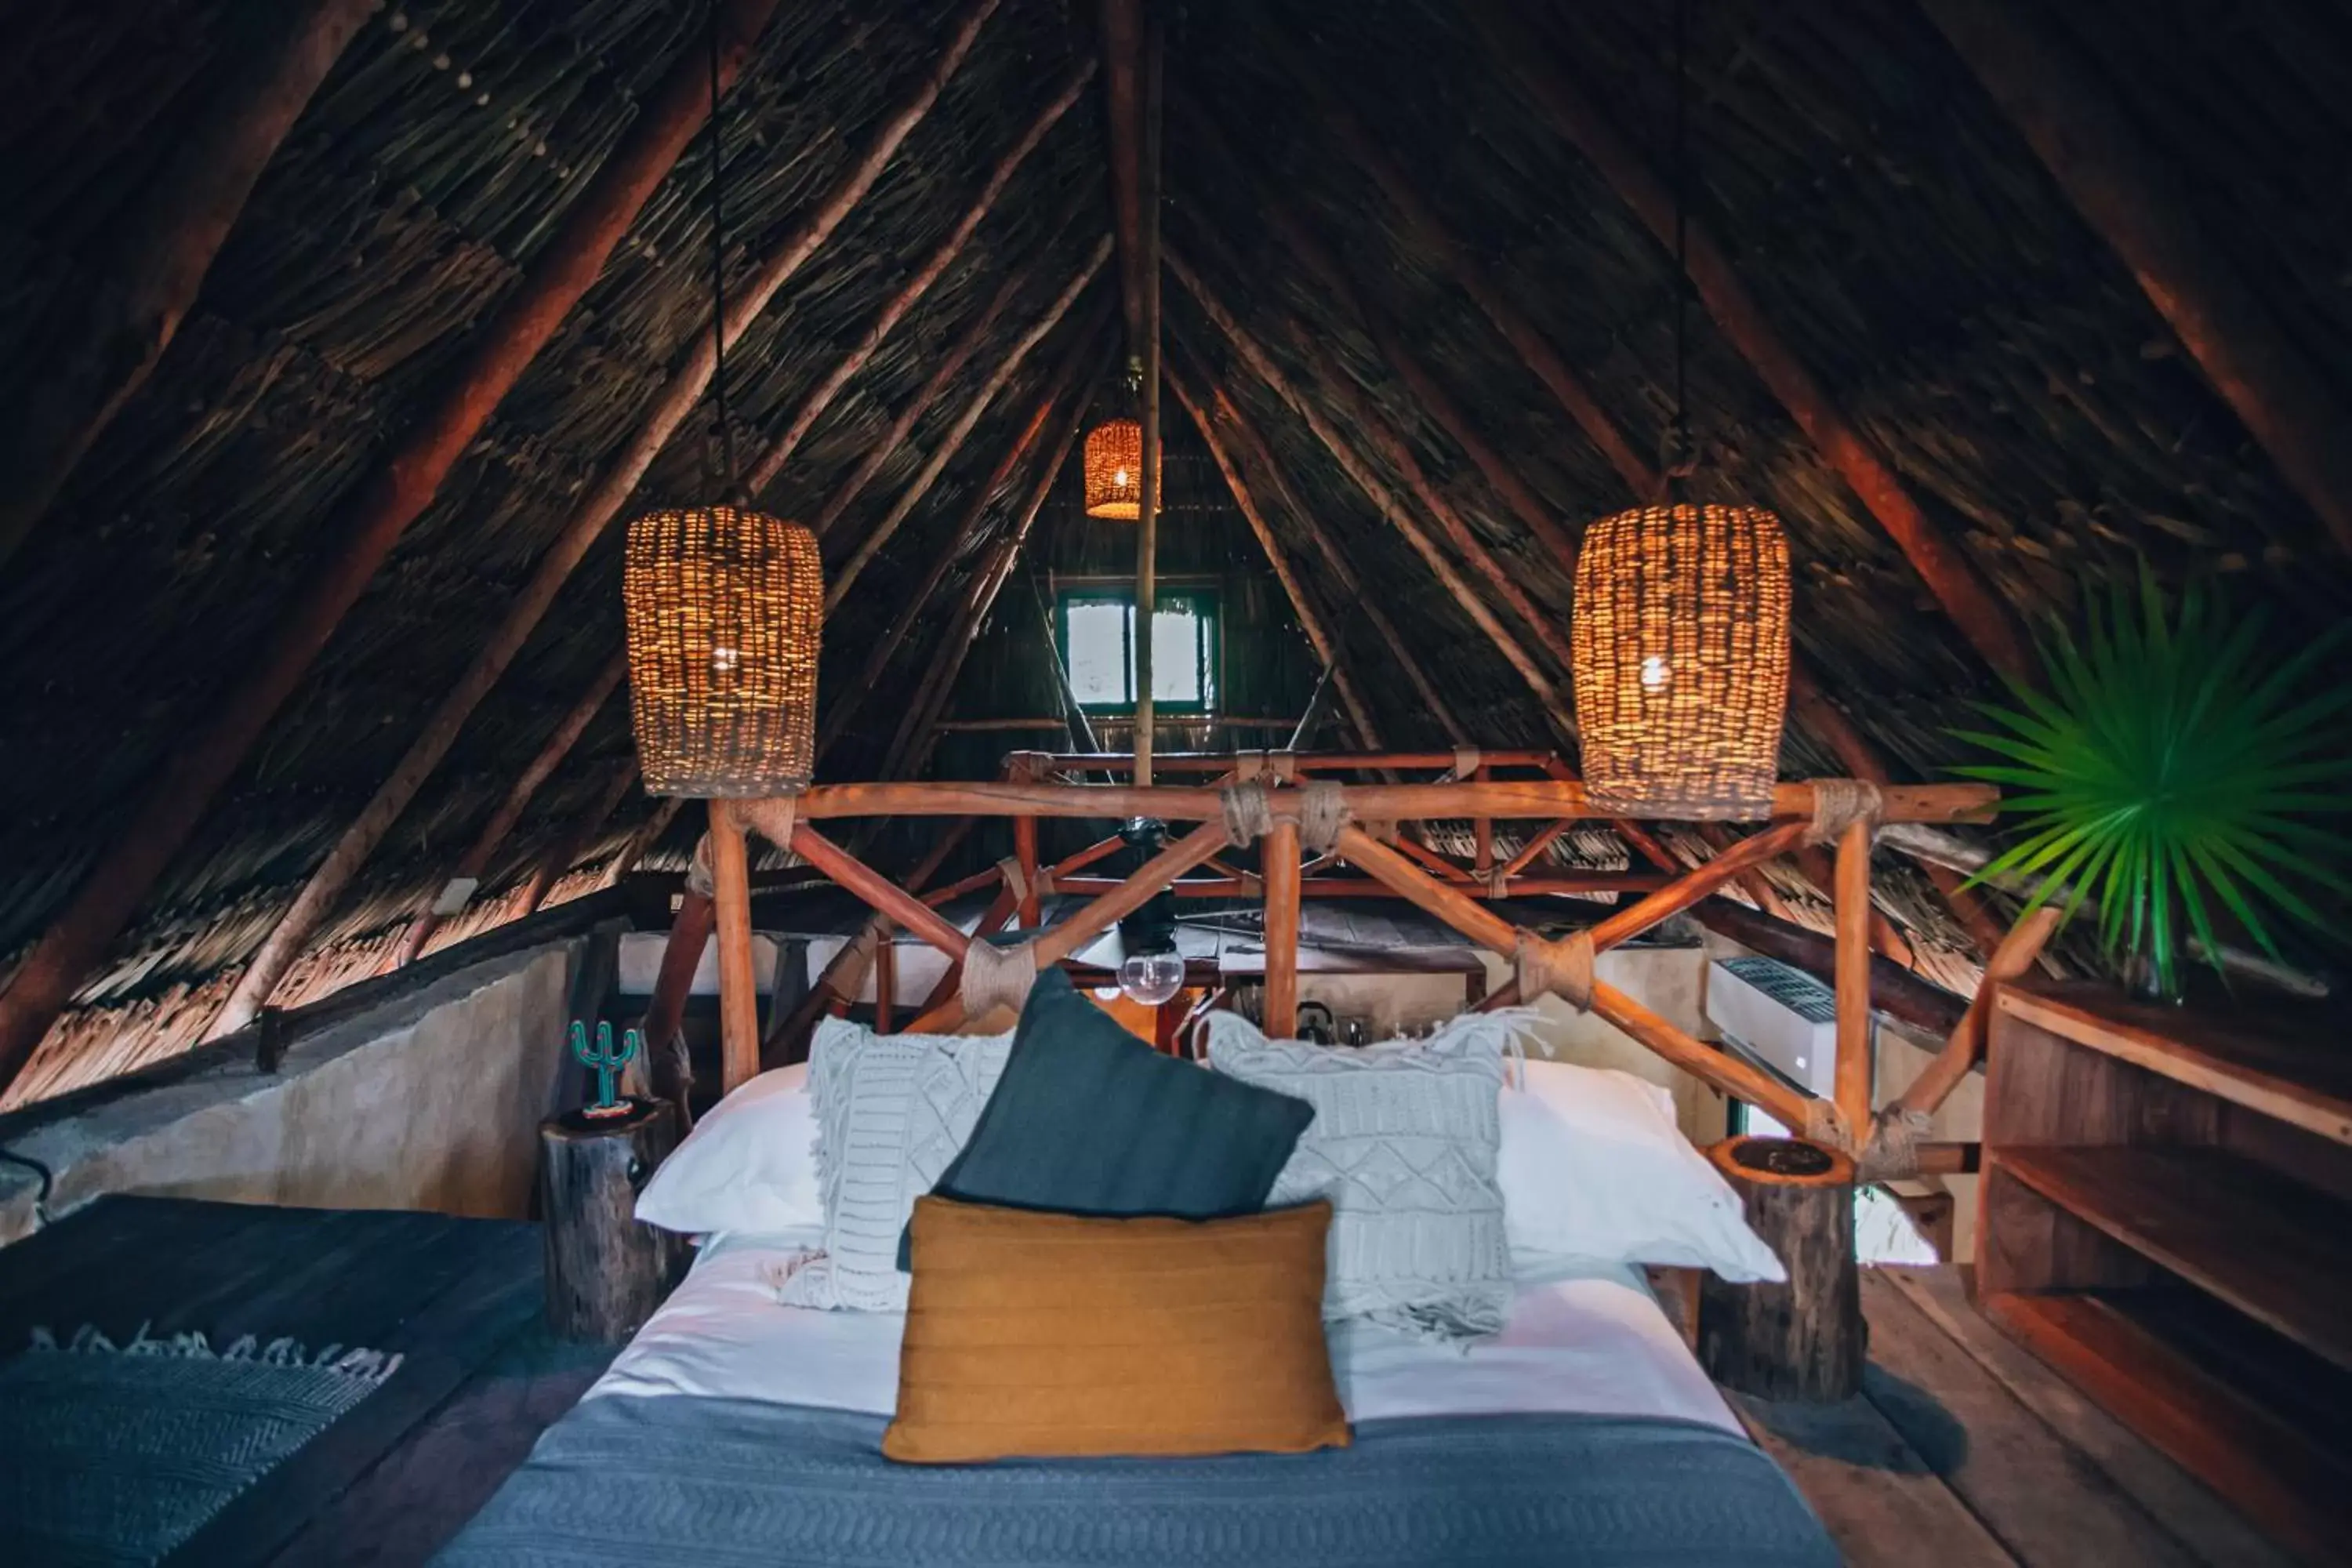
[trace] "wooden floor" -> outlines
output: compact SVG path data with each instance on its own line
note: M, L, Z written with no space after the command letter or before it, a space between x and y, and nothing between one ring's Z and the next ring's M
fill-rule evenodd
M1863 1299L1871 1338L1864 1396L1834 1406L1801 1406L1730 1396L1757 1439L1789 1470L1856 1568L1934 1563L1939 1568L2077 1568L2116 1563L2143 1568L2266 1568L2292 1561L2253 1531L2242 1519L1975 1312L1955 1268L1865 1268Z
M89 1323L121 1343L145 1325L152 1336L195 1330L221 1348L241 1334L294 1337L313 1350L333 1343L400 1352L404 1362L385 1384L219 1515L173 1558L176 1563L419 1564L447 1542L611 1360L613 1349L555 1344L540 1327L542 1261L536 1226L411 1213L305 1210L165 1199L108 1197L0 1253L0 1353L13 1353L38 1325L64 1337Z

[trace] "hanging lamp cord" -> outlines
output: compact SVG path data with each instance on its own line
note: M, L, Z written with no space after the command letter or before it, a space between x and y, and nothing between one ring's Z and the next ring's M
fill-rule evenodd
M1689 195L1687 30L1689 0L1675 0L1673 19L1673 45L1675 80L1673 134L1673 175L1675 204L1675 289L1674 413L1665 437L1661 468L1669 502L1683 500L1684 483L1695 470L1697 457L1687 414L1688 312L1691 286L1687 267L1686 235Z
M724 281L725 237L723 195L724 159L721 104L721 58L719 0L709 0L708 14L708 60L710 100L709 124L712 245L711 260L714 351L713 388L716 427L725 495L730 504L743 505L728 400L726 303Z

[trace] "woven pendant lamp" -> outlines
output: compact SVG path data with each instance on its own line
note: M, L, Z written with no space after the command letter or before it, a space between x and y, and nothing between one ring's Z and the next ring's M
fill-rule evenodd
M1584 783L1594 803L1619 814L1700 818L1759 818L1769 816L1788 691L1790 591L1787 542L1778 516L1760 507L1689 503L1677 493L1696 465L1686 410L1688 277L1684 241L1686 177L1686 0L1675 12L1676 264L1675 412L1664 439L1668 498L1611 516L1587 528L1575 574L1570 647Z
M1083 466L1085 513L1089 517L1129 521L1139 521L1142 459L1142 428L1139 420L1116 417L1100 424L1087 434L1084 447Z
M633 521L627 535L623 583L635 737L645 786L651 795L710 798L760 797L800 791L814 776L817 670L824 598L819 547L812 531L730 502L656 512ZM723 493L740 493L727 399L721 124L719 104L719 45L714 5L711 37L711 179L715 355L712 384Z
M1570 641L1584 780L1595 801L1617 810L1696 818L1769 816L1788 689L1790 585L1787 545L1778 518L1767 510L1741 506L1676 504L1631 509L1587 529L1577 563Z

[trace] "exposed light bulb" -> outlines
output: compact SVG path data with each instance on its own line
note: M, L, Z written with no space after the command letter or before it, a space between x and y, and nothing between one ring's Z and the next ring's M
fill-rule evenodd
M710 668L714 673L723 674L734 672L740 662L740 651L731 646L713 646L709 655Z
M1114 471L1113 479L1114 489L1127 489L1130 482L1129 470L1120 467Z
M1119 989L1130 1000L1141 1005L1156 1006L1172 998L1183 985L1184 963L1180 954L1169 953L1136 953L1126 958L1119 968Z
M1669 682L1673 669L1668 660L1659 655L1650 655L1643 659L1639 668L1640 684L1645 691L1655 693L1664 690Z

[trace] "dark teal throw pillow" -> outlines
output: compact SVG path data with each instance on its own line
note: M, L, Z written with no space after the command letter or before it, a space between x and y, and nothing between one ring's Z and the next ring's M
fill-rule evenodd
M1315 1111L1302 1100L1252 1085L1154 1050L1080 994L1059 968L1040 973L1024 1006L1004 1068L968 1141L932 1189L935 1195L970 1202L1095 1216L1157 1215L1205 1220L1258 1212ZM898 1267L908 1268L908 1245L902 1232Z

